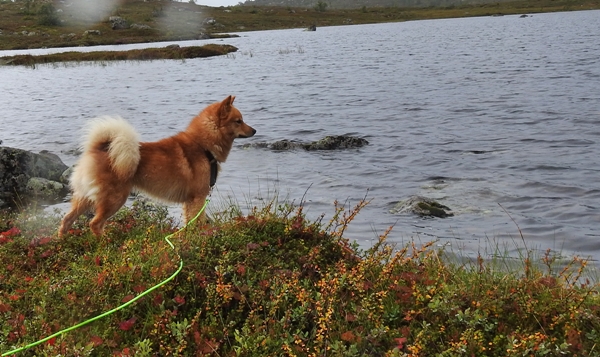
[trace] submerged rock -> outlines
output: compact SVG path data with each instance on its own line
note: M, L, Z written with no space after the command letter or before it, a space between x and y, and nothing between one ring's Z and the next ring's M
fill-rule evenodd
M454 215L449 207L445 206L434 200L423 196L414 196L402 201L398 202L391 211L391 213L400 214L405 214L409 213L424 217L432 217L443 218L450 217Z
M266 146L273 150L287 150L299 148L303 147L304 144L297 142L283 139Z
M280 151L298 149L304 149L308 151L321 150L334 150L358 148L368 145L370 143L365 139L347 135L339 135L337 136L327 136L317 141L309 142L308 143L304 142L288 140L287 139L281 140L271 143L264 143L264 142L248 144L244 145L245 148L251 147L258 148L267 148Z
M307 150L333 150L351 148L356 148L368 145L368 141L364 139L351 136L339 135L337 136L327 136L320 140L313 142L309 144L305 144L304 147Z

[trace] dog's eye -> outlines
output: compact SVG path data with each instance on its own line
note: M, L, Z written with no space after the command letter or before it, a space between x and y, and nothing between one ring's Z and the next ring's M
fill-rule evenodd
M239 124L243 124L241 123L243 122L242 119L237 119L235 122L235 123Z

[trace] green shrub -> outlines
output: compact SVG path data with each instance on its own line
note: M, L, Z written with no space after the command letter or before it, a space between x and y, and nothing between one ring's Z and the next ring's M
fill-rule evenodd
M53 5L50 3L43 3L38 11L38 24L45 26L56 26L60 25L60 20Z
M317 12L325 12L327 9L328 5L326 2L322 1L318 1L314 8Z

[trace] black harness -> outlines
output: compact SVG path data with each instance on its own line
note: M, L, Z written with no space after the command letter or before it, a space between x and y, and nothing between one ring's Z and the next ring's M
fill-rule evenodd
M209 161L210 165L210 188L211 188L216 184L218 173L218 162L211 152L208 150L206 150L205 153Z

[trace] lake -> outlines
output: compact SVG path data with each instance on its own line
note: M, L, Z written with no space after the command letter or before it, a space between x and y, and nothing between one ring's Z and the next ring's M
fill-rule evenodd
M364 197L372 200L351 225L346 235L368 249L389 226L394 226L387 242L402 244L433 241L463 256L492 256L497 250L518 257L521 248L600 259L600 35L600 10L520 16L486 17L318 28L315 33L298 29L241 33L239 38L208 41L234 45L240 50L228 56L180 61L126 62L109 64L39 66L35 69L0 67L0 139L3 145L36 151L48 150L59 155L67 165L75 163L83 124L98 115L118 114L132 122L146 142L177 133L206 105L232 94L247 123L257 129L256 137L238 140L223 168L210 202L213 210L233 200L245 210L274 196L298 203L304 198L308 217L315 219L323 213L330 218L335 199L351 207ZM327 135L353 135L367 139L371 144L360 149L319 152L298 150L277 152L259 148L243 148L243 144L283 140L316 141ZM443 219L424 219L395 212L396 203L415 195L427 196L451 208L456 216ZM148 44L100 47L118 50L148 46ZM203 45L206 41L185 41L179 45ZM26 52L5 50L0 56ZM55 49L26 51L32 53L59 51ZM55 206L67 210L67 203ZM181 215L176 206L172 214Z

